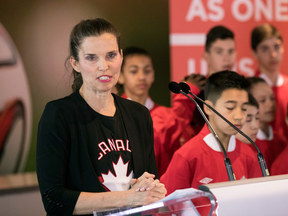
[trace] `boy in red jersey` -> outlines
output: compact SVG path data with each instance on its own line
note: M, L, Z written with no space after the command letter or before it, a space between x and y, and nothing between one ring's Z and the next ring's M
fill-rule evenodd
M288 174L288 156L287 158L288 152L288 144L286 147L278 156L274 161L271 167L271 175L275 175ZM285 119L285 120L288 127L288 114Z
M210 131L206 123L200 133L191 139L183 146L175 152L166 172L161 178L161 182L165 183L168 194L176 190L191 187L196 188L202 184L221 182L229 180L224 161L224 155L218 143ZM244 123L248 101L248 83L244 77L232 71L222 71L211 75L207 80L205 88L205 96L206 102L214 108L237 127L240 129ZM237 180L246 178L261 177L261 171L255 153L245 144L237 140L234 135L238 132L206 106L204 106L204 110L208 117L211 124L222 143L232 164L235 175Z
M149 96L149 91L154 80L154 70L151 55L145 50L138 47L129 47L123 50L123 60L120 77L118 83L123 85L124 91L123 97L140 103L149 109L153 121L154 137L154 148L159 177L163 174L168 166L173 154L181 145L181 141L183 137L191 137L193 132L190 126L191 121L195 107L194 103L186 97L182 95L175 95L173 98L173 107L169 107L161 106L153 102L153 101ZM186 80L191 89L194 94L198 94L204 87L205 81L201 75L191 75Z
M285 122L285 117L287 113L287 109L288 99L287 95L288 89L288 76L280 73L279 69L281 64L284 51L283 42L281 34L273 25L267 23L258 26L253 29L251 36L251 46L255 57L258 62L259 68L255 75L264 79L272 89L274 93L277 106L275 119L272 123L273 129L279 133L285 136L288 141L288 128Z
M209 30L207 34L205 45L205 52L203 53L203 57L207 63L208 67L208 72L207 76L209 76L216 72L227 70L231 71L235 64L236 60L236 52L235 48L236 44L234 38L234 33L229 29L223 26L216 26Z
M224 26L218 25L210 29L206 36L205 47L205 51L203 54L203 58L206 62L208 67L207 78L214 73L221 71L227 70L231 71L235 64L236 60L236 43L234 39L234 34L231 30ZM183 137L183 142L187 141L194 136L199 133L203 126L204 126L205 122L202 116L196 108L193 114L193 118L191 124L194 132L193 136L187 137ZM202 90L197 96L204 100L204 90ZM203 111L203 103L198 103L201 108Z
M256 138L257 138L255 143L263 154L269 171L273 162L277 156L281 153L286 146L286 142L285 137L277 132L270 124L275 118L276 105L274 96L273 92L271 88L265 81L265 80L259 77L251 77L246 79L251 83L249 91L257 101L259 105L259 125L260 127L257 134ZM255 150L256 149L252 146L250 147Z

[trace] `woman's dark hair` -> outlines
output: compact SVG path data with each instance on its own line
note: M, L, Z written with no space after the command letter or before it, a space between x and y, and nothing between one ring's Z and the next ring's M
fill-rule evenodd
M256 51L257 46L264 40L273 37L275 37L283 41L281 34L273 25L267 23L258 26L254 28L251 34L251 46L254 51Z
M73 29L70 35L69 45L70 55L67 60L71 57L73 57L78 63L79 59L79 53L80 47L83 42L84 39L88 37L95 36L99 36L103 34L104 33L110 33L114 35L116 37L119 51L120 53L120 34L116 28L109 22L102 18L97 18L95 19L90 19L84 20L77 24ZM83 83L82 75L78 72L73 69L72 73L74 78L73 85L72 83L72 88L73 92L79 91L79 90Z

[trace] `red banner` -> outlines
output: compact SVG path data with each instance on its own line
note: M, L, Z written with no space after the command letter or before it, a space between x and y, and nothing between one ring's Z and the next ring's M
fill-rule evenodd
M284 49L288 50L288 42L284 40L288 32L288 0L197 0L170 0L170 41L171 75L171 80L178 81L187 74L196 73L207 74L207 66L205 60L201 57L205 50L205 45L206 35L211 28L217 25L223 25L232 30L234 33L236 43L237 61L234 70L247 76L253 76L254 72L257 68L257 62L253 57L250 42L251 32L254 27L260 24L266 23L270 23L276 27L281 33L284 41ZM288 60L284 53L280 72L288 75Z

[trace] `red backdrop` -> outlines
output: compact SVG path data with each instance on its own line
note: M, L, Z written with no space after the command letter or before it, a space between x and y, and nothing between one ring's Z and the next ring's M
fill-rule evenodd
M257 67L257 63L253 57L250 45L250 35L253 28L257 25L268 22L272 24L281 32L283 37L285 50L288 50L288 43L285 39L288 32L288 0L198 0L170 0L169 4L170 10L170 47L171 69L171 80L178 81L187 74L196 73L207 74L207 67L206 63L202 57L204 50L206 35L211 28L216 25L224 25L233 31L236 40L237 60L234 70L247 76L253 76L254 72ZM288 70L284 68L288 68L288 60L284 52L283 61L281 67L281 72L288 75Z

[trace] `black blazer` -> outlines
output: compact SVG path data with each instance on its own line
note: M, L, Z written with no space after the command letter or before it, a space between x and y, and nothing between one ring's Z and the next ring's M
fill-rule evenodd
M94 111L79 94L79 92L75 92L69 96L48 103L46 106L38 126L36 167L38 180L43 202L47 215L72 215L76 203L81 191L90 192L107 192L98 179L91 162L87 145L95 134L95 130L88 125L97 117ZM154 174L158 177L154 150L153 127L151 116L148 109L140 104L120 97L113 94L114 99L121 113L129 141L133 159L134 173L135 178L139 177L146 171Z

